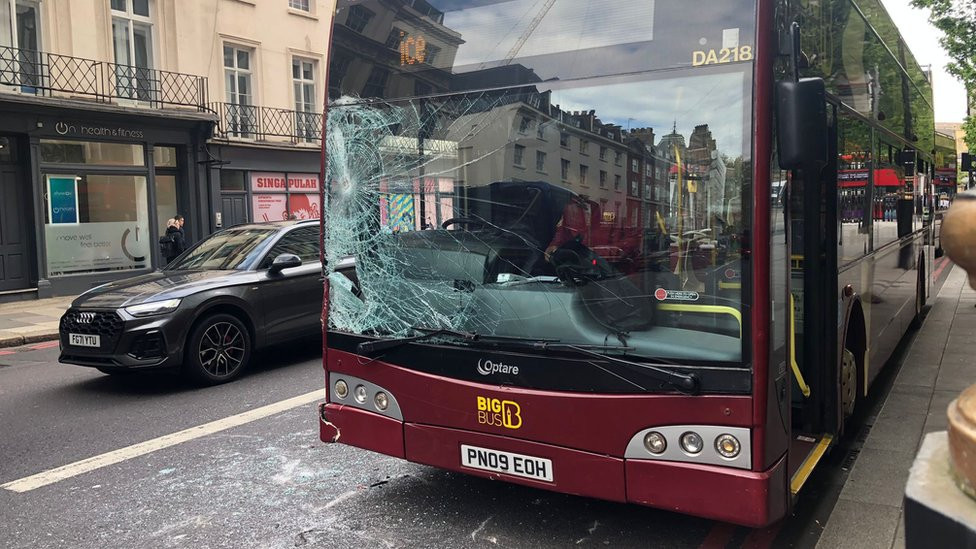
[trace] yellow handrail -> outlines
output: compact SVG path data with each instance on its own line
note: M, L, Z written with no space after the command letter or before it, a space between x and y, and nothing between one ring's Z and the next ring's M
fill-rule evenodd
M728 314L737 320L739 327L739 337L742 338L742 319L740 311L732 307L715 305L691 304L669 303L662 303L657 306L661 310L677 312Z
M806 383L801 373L796 359L795 344L796 333L795 328L795 308L793 295L790 292L790 314L790 357L792 370L802 393L804 397L809 397L811 392L810 388Z

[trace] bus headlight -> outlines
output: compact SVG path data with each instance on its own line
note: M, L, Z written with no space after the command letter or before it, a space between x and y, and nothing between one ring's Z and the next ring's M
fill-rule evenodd
M729 434L723 434L715 439L715 449L722 457L730 459L734 458L739 455L741 448L740 442L733 436Z
M703 441L700 435L692 431L689 431L682 434L679 441L682 450L691 455L699 454L703 448Z
M661 454L667 449L667 443L665 438L660 432L653 431L644 436L644 446L651 454Z
M341 379L335 382L334 389L335 394L338 398L343 399L348 395L348 384L343 380Z
M389 404L389 401L386 393L381 391L377 393L374 397L374 404L377 409L381 411L386 410Z
M354 392L354 397L356 401L362 404L367 401L368 394L367 390L365 386L360 384L355 387Z

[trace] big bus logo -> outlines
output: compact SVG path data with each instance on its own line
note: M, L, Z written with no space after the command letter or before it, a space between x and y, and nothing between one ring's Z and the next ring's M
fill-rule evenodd
M520 428L522 424L522 420L520 416L520 406L513 401L487 397L477 396L477 419L480 424L493 426L504 427L510 429L516 429Z

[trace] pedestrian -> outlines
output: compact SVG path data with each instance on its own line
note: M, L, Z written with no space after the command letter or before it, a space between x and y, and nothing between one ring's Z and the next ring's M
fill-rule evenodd
M186 240L183 228L185 221L183 215L176 215L167 221L167 226L165 234L159 240L161 254L164 258L167 265L170 263L178 256L186 250Z

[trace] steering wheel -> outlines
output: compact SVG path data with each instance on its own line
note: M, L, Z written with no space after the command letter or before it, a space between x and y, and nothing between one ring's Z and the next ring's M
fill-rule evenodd
M445 221L441 225L443 229L447 229L449 226L456 225L465 225L463 226L473 225L478 227L482 227L486 225L485 221L478 219L466 217L458 217L456 218L452 218Z

